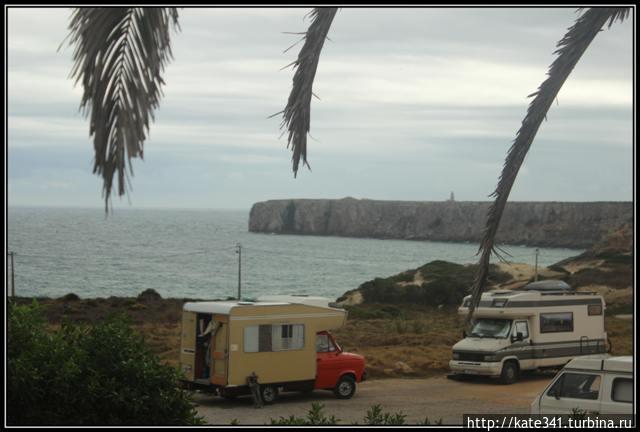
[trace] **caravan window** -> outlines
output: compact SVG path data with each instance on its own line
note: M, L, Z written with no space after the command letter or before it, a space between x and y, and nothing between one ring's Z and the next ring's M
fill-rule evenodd
M244 328L244 352L266 352L301 349L304 347L304 324L284 324L282 325L269 325L249 326Z
M285 324L283 325L272 325L272 341L273 351L302 349L304 345L304 324Z
M540 314L540 333L565 332L573 332L573 312L567 312L565 313L554 313Z
M259 352L259 326L248 326L250 327L245 327L244 332L244 352Z

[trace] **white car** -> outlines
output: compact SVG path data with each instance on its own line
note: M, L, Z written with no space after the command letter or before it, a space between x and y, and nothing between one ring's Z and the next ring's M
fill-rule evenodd
M606 355L579 356L570 361L556 376L543 392L537 396L531 405L531 414L571 414L576 410L589 413L633 415L633 360L631 356L624 356L614 357Z

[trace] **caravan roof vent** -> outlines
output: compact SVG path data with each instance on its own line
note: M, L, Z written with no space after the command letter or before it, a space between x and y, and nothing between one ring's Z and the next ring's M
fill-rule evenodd
M523 287L522 289L526 291L575 291L570 285L565 282L561 280L544 280L530 283Z

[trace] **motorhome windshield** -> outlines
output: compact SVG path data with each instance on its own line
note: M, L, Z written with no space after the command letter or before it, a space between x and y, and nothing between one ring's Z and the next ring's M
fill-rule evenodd
M470 336L481 337L506 338L509 333L511 325L511 320L501 319L477 319Z

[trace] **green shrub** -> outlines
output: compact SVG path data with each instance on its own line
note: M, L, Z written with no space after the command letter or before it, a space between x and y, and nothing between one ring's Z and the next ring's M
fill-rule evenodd
M535 275L529 278L528 283L531 283L536 281L551 280L561 280L566 282L570 284L571 275L569 272L565 272L560 275L555 275L548 277L538 273L537 280Z
M500 271L498 266L494 264L490 264L488 273L487 278L489 283L496 284L500 284L508 282L513 279L512 275L508 272ZM477 264L472 266L475 275L477 268Z
M547 267L547 269L558 273L569 274L570 274L570 272L560 265L556 264L555 264Z
M271 419L271 425L292 426L339 425L340 420L332 416L327 418L324 412L324 405L314 402L308 412L306 417L296 417L292 415L288 417L281 417L278 419ZM393 426L406 424L406 415L401 412L392 413L383 412L381 405L372 405L363 418L364 425L375 426ZM430 419L427 418L418 424L425 425L431 425ZM434 424L442 426L442 418ZM359 425L356 421L353 425Z
M387 413L383 412L381 405L373 405L367 412L364 419L364 425L404 425L405 423L406 415L401 412L393 413L395 414Z
M415 277L416 271L415 269L411 270L408 270L404 272L398 274L389 278L390 281L394 283L401 282L411 282L413 281Z
M473 282L478 265L464 265L437 260L428 263L416 270L412 270L387 278L377 278L362 284L359 288L363 295L365 303L412 304L437 306L442 305L459 305L463 298L468 292ZM500 271L496 265L491 265L488 274L489 285L502 283L512 279L508 273ZM415 272L419 270L427 281L419 285L412 283L401 285L397 282L410 282L414 280Z
M287 418L281 416L279 419L271 419L271 425L297 425L301 426L306 425L337 425L340 420L332 416L328 418L324 413L324 405L316 402L313 402L305 418L296 417L292 415Z
M572 274L569 279L569 283L572 287L577 288L582 286L595 285L601 285L610 287L616 289L621 289L633 286L633 266L619 266L622 268L619 268L614 271L605 271L598 268L584 268Z
M596 258L603 259L608 263L629 264L633 264L633 255L626 253L609 251L605 251L595 255Z
M403 334L407 332L408 330L408 326L405 320L394 320L394 328L396 333Z
M634 304L630 303L626 304L614 304L606 306L605 315L608 316L613 316L623 314L634 314Z
M424 417L426 418L421 422L418 423L418 425L423 425L427 426L432 425L438 426L443 425L443 421L442 418L441 418L433 423L431 421L428 417Z
M413 321L413 323L412 327L413 333L422 333L426 330L424 322L419 320L415 320L417 321Z
M141 337L134 333L124 318L112 318L92 326L64 323L58 331L47 331L43 308L35 302L31 305L9 305L7 357L7 423L13 425L177 425L202 424L202 419L198 417L188 393L177 388L178 371L164 364L145 346Z
M397 318L404 319L405 313L404 311L397 307L392 305L366 304L362 304L360 305L345 305L344 307L348 312L349 319L359 320L358 319L364 320L373 319L392 319Z

